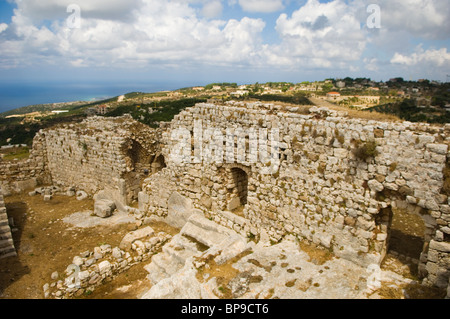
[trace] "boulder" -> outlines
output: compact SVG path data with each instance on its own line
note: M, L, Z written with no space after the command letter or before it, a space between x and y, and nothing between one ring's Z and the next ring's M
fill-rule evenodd
M192 201L176 192L175 192L168 198L168 214L165 221L168 224L174 227L181 228L185 225L190 217L194 212Z
M80 190L76 192L76 196L77 200L83 200L88 198L88 194L85 192L81 190Z
M116 208L115 202L110 200L104 199L95 202L94 209L94 214L99 217L104 218L110 217L113 213Z
M108 200L114 202L115 205L117 210L122 212L126 212L127 211L126 206L126 199L121 195L120 194L118 190L106 189L103 190L94 195L94 201L104 200Z
M154 236L155 232L154 231L151 227L145 227L129 233L124 237L119 245L120 249L127 251L131 250L133 242L137 240L143 239Z

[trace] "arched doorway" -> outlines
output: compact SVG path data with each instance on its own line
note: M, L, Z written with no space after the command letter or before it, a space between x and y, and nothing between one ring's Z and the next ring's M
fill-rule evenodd
M166 167L165 159L163 155L161 153L159 156L155 156L155 157L151 165L152 169L152 173L155 173L161 170Z

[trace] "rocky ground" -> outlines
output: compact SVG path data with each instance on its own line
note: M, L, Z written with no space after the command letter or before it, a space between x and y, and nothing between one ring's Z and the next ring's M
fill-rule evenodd
M381 268L362 268L342 259L334 257L331 252L290 237L274 245L263 237L257 243L218 226L202 217L194 217L180 231L163 223L154 221L147 223L157 233L164 232L174 237L152 259L132 267L94 290L76 297L87 299L182 298L297 298L363 299L368 298L442 298L444 293L417 284L412 265L389 254ZM49 201L44 201L42 196L19 195L5 198L9 216L14 218L13 237L19 256L0 260L0 299L43 299L43 286L50 281L55 270L62 273L76 256L101 245L118 246L126 234L142 226L131 214L117 213L105 220L91 215L94 204L90 199L78 200L74 197L64 196L55 196Z

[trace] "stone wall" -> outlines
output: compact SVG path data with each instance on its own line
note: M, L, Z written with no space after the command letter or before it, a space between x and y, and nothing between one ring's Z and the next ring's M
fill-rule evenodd
M114 193L124 204L128 204L137 198L141 180L145 170L151 171L152 164L158 154L158 139L157 132L131 119L131 117L126 116L118 118L91 117L80 124L69 124L56 127L40 132L45 142L47 158L47 165L53 184L66 187L75 186L93 195L102 190L106 189Z
M47 161L47 157L45 145L45 141L41 133L38 133L33 140L33 145L28 159L26 160L10 162L0 162L0 185L3 189L4 195L10 195L20 193L30 189L34 189L38 185L50 183L50 177L48 173L46 165Z
M248 180L247 197L242 224L248 235L257 237L263 229L276 242L289 233L329 248L336 255L364 266L381 263L389 244L392 206L404 206L410 213L422 216L426 226L423 251L420 257L419 270L429 283L442 287L447 287L450 267L447 247L449 239L450 208L447 195L443 192L444 176L448 156L449 127L436 127L426 124L382 122L347 117L345 113L313 107L307 115L300 107L284 107L271 104L230 102L226 105L199 104L182 112L173 120L162 141L167 168L146 180L139 196L140 209L163 216L167 211L167 198L175 191L192 200L196 208L202 209L210 218L234 228L235 223L225 221L223 216L230 216L236 187L232 181L233 171L237 167L246 172ZM171 134L177 129L186 129L194 137L195 124L200 122L205 127L216 131L202 142L203 150L214 149L214 140L225 145L231 141L216 139L220 133L225 137L227 129L243 129L247 134L245 141L247 152L257 141L251 131L279 129L280 143L268 143L268 153L277 146L280 151L280 167L273 166L270 162L252 161L248 157L239 163L195 162L195 145L199 141L193 138L193 151L190 155L191 163L176 163L171 156L180 140ZM362 159L356 155L373 141L377 143L376 155ZM236 154L239 147L232 141Z
M0 259L9 257L17 255L13 241L8 217L4 200L2 193L2 189L0 187Z

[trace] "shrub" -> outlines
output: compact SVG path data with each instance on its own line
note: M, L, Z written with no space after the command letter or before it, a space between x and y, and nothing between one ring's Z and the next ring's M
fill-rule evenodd
M376 142L374 141L369 141L364 144L356 148L353 152L355 156L359 159L364 161L370 158L376 157L378 155L378 151L376 150L377 146Z
M396 169L398 165L398 163L396 162L394 162L390 164L389 168L390 172L394 172Z

